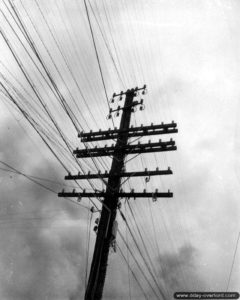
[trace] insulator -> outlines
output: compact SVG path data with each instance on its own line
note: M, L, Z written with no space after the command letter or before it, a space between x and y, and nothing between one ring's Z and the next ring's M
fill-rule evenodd
M107 114L107 119L111 119L112 117L112 115L110 113L108 116Z
M119 112L116 112L115 116L117 117L121 114Z
M131 193L134 193L134 189L131 189Z
M83 193L87 192L85 191L87 190L83 189Z
M151 142L151 140L148 140L149 145Z
M68 172L68 176L71 176L71 174L72 173Z
M143 193L146 193L146 189L143 189Z
M155 202L157 201L157 197L155 195L152 197L152 201Z
M107 174L107 170L105 170L105 174Z
M79 170L78 175L80 175L80 171Z
M143 89L146 89L146 84L144 84Z
M138 89L138 87L136 87L135 90L136 92Z
M169 172L171 169L169 166L168 168Z
M145 181L147 184L150 180L150 177L145 177Z
M96 210L95 209L93 205L90 209L90 210L92 213Z
M159 171L159 168L157 166L156 171Z
M140 111L143 111L144 109L144 107L142 106L140 106Z
M119 98L119 100L120 102L123 98L121 95Z
M99 224L99 218L96 218L95 220L95 224Z
M140 102L140 104L143 104L143 99L141 99Z
M123 91L121 91L120 93L122 96L123 92Z
M115 94L114 92L112 97L115 97L116 96L116 92Z
M158 193L158 189L155 189L155 193Z
M101 170L98 170L98 174L101 174Z
M143 89L142 94L143 95L145 95L145 91Z
M114 98L113 98L109 101L112 103L114 103Z
M64 191L66 190L62 189L62 193L66 192Z
M141 124L141 127L143 127L143 124Z
M81 202L82 198L80 197L78 197L77 200L77 202Z
M75 193L75 189L74 190L73 188L72 193Z
M97 224L95 227L94 225L93 231L96 232L97 232L98 228Z
M145 168L145 172L147 172L147 170L149 169Z

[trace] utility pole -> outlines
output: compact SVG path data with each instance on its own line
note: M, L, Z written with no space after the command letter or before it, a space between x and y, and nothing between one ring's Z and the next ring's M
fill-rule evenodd
M63 191L59 193L59 197L100 197L104 199L102 207L100 220L98 224L97 233L93 257L85 296L85 300L101 300L107 270L107 266L109 251L115 237L113 233L116 226L116 216L120 197L138 197L142 198L151 197L155 199L158 197L170 197L174 196L171 192L159 193L157 189L155 192L147 193L145 189L143 192L134 192L124 193L121 188L121 177L140 176L146 176L165 175L172 174L171 169L163 170L158 169L150 171L146 170L132 173L124 171L124 162L126 155L130 154L176 150L175 142L172 140L165 142L160 141L152 143L129 145L128 138L133 137L150 135L174 133L177 132L176 123L165 124L135 127L130 127L131 115L138 105L142 111L143 107L143 100L138 101L133 99L140 92L145 93L146 87L128 90L117 95L113 93L113 102L115 97L121 97L125 96L125 103L123 107L118 106L116 110L110 109L109 119L114 111L118 116L122 109L122 115L119 129L105 131L82 133L80 135L82 142L88 142L111 139L117 139L115 146L78 150L73 151L78 158L88 157L113 156L111 168L109 172L94 174L93 173L73 175L69 174L64 178L68 180L102 178L108 178L106 191L87 193L85 191L77 193L75 190L68 192Z

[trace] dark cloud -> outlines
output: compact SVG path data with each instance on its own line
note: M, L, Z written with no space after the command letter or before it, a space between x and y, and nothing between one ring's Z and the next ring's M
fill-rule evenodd
M171 291L172 296L174 292L181 291L204 290L204 282L197 270L197 261L199 254L198 252L192 245L186 244L179 249L177 253L164 253L159 257L158 261L162 271L160 273L165 283L168 290Z
M86 223L86 212L73 204L59 198L54 194L32 182L20 175L1 171L0 229L1 235L0 262L0 275L1 279L0 294L1 299L13 300L22 299L50 299L63 300L76 299L75 294L79 296L83 291L84 271L86 263L85 249ZM5 132L1 145L1 160L20 170L31 170L31 174L61 182L65 171L59 168L51 156L47 160L42 157L33 162L35 156L39 155L39 149L34 148L27 135L13 123L9 122L9 131L2 128ZM40 182L52 189L58 191L62 188L53 182ZM31 157L28 156L31 151Z
M167 299L172 300L173 298L173 294L178 291L194 291L198 290L203 291L207 289L204 278L199 270L199 264L198 262L201 257L199 251L190 244L185 244L176 251L168 251L162 252L158 257L151 256L156 273L156 279L160 288L163 292ZM117 256L114 256L110 261L105 288L104 299L115 299L117 300L129 298L129 277L128 270L124 263L121 267L121 262ZM155 299L155 296L151 288L144 278L143 275L137 267L133 265L133 271L146 295L148 295L149 299ZM145 299L144 295L132 275L130 273L131 289L131 295L132 299ZM145 273L156 293L160 293L146 268ZM135 247L130 245L131 249ZM113 261L117 259L117 263ZM137 252L135 257L138 257Z

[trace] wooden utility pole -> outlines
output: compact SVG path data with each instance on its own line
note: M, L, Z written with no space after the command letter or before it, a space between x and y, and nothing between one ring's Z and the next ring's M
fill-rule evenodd
M165 124L136 127L130 127L131 114L136 106L143 108L143 100L139 101L133 100L139 91L145 92L146 87L128 90L117 95L113 94L113 98L117 96L122 97L125 95L125 103L123 107L118 106L116 110L110 109L110 116L114 111L118 114L122 109L122 115L119 129L104 131L85 133L80 134L81 139L85 142L110 139L114 138L117 139L115 146L78 150L73 151L80 158L113 155L112 165L109 172L94 174L83 174L73 175L69 174L65 179L86 179L97 178L101 176L108 179L106 191L87 193L84 191L79 193L62 191L59 195L61 197L104 197L100 220L98 224L97 235L91 267L85 296L85 300L100 300L102 297L107 268L108 257L110 248L115 237L113 233L117 211L119 203L119 197L146 197L172 197L173 195L169 191L165 193L159 193L157 189L154 193L147 193L145 190L141 193L132 191L126 194L120 189L122 177L128 177L133 175L133 173L126 173L124 170L124 161L127 154L176 150L175 142L171 140L166 142L161 141L153 143L128 145L128 138L134 136L141 136L172 133L177 132L176 123ZM156 171L147 171L135 172L134 176L143 176L162 175L173 174L169 167L167 170L159 170L157 167Z
M125 156L124 152L115 151L112 162L105 198L103 204L101 216L98 228L97 236L88 284L85 296L85 300L96 299L101 299L106 274L108 257L112 235L113 224L115 220L118 203L118 196L115 194L119 192L121 182L121 178L119 174L123 171L124 161ZM133 100L135 92L131 90L132 91L127 91L119 130L124 132L119 134L115 148L118 149L127 145L128 135L127 130L129 129L130 123Z

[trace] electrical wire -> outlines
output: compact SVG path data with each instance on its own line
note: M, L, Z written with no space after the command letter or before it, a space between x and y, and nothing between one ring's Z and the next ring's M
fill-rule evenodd
M7 163L0 160L1 165L2 164L8 168L9 168L18 174L21 175L29 180L34 183L51 192L55 194L59 194L57 192L50 188L46 186L32 178L22 172L11 166ZM66 197L63 199L67 199L69 201L73 202L73 203L82 207L89 210L89 208L81 204L70 199Z
M91 22L87 5L86 0L84 0L84 3L86 12L89 25L92 39L94 47L97 60L101 77L101 78L103 85L106 98L107 104L110 111L110 107L108 98L107 94L106 85L104 79L101 65L97 49L95 40L92 26ZM113 124L113 128L114 126L114 124L113 119L111 119Z
M121 210L119 209L120 214L123 220L126 224L130 234L137 248L140 255L143 260L145 265L146 265L147 269L153 280L156 285L162 299L166 300L166 298L159 284L156 279L156 276L151 269L151 268L148 263L139 245L138 244L136 239L130 227L126 218Z
M119 229L118 228L118 232L124 244L127 248L133 259L141 272L141 273L146 281L153 292L157 299L159 299L159 295L158 294L155 290L151 283L151 282L145 274L145 273L138 261L136 257L129 246L128 245L125 240L124 237Z
M147 296L147 295L141 285L135 273L131 267L128 262L128 260L125 256L119 245L117 243L117 248L119 251L121 255L124 260L124 261L127 265L128 266L128 270L130 270L134 278L142 292L145 298L146 299L150 299ZM130 294L130 298L131 300L131 296Z
M228 291L230 282L231 280L232 272L234 267L236 256L237 251L240 237L240 233L239 231L238 236L235 248L233 257L231 266L230 271L228 278L226 292Z

